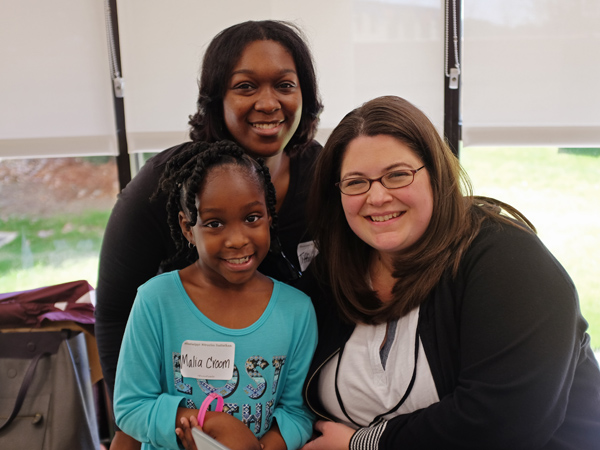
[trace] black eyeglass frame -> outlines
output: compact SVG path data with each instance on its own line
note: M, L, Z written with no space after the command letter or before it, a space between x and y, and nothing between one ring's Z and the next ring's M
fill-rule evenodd
M412 180L407 184L403 186L397 187L387 187L383 181L385 177L392 173L401 171L405 170L397 170L391 171L386 173L380 177L371 179L372 178L362 177L347 178L346 180L353 180L355 179L364 180L368 181L368 188L364 192L353 194L346 193L342 191L340 184L345 180L341 180L334 184L340 191L343 195L353 196L366 194L370 189L373 182L378 181L381 185L387 189L399 189L404 188L412 184L414 181L416 173L425 168L425 164L417 169L404 169L412 173Z

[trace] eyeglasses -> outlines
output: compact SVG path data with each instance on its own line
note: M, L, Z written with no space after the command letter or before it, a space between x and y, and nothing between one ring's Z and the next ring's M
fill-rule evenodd
M373 182L378 181L387 189L396 189L406 187L413 183L415 174L425 167L424 165L417 169L406 169L389 172L378 178L372 179L364 177L352 178L345 179L335 184L338 187L342 194L349 195L360 195L369 191Z

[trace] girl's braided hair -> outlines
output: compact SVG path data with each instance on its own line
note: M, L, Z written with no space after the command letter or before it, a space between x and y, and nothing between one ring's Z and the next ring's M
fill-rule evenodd
M198 259L198 252L187 246L188 242L181 231L179 223L179 212L183 211L190 221L189 225L194 226L198 219L198 211L196 205L196 198L203 188L203 184L207 176L213 168L231 164L247 169L248 173L255 175L261 184L265 193L266 205L271 218L271 235L276 231L277 223L275 189L271 181L270 173L262 158L254 159L249 156L234 142L224 140L210 143L204 142L197 142L192 144L186 149L169 160L159 182L159 190L155 196L162 192L167 196L167 206L168 222L172 238L176 245L177 252L165 262L167 265L179 259L187 259L190 263Z

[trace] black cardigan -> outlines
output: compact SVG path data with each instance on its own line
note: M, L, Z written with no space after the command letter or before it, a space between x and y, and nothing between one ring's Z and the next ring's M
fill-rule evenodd
M580 312L576 290L568 274L535 235L520 228L487 223L463 258L456 278L445 276L421 306L418 325L420 335L440 401L424 409L359 429L351 441L350 449L576 449L600 449L600 372L586 333L587 325ZM318 378L320 368L352 334L353 326L340 321L328 289L318 285L312 275L306 274L299 287L312 296L319 323L319 343L306 383L304 393L307 404L321 418L329 418L318 398Z

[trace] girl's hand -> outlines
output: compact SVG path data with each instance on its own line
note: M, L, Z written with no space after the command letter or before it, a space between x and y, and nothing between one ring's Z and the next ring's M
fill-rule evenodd
M315 425L315 430L321 434L321 435L304 445L301 450L348 450L349 446L350 440L355 432L355 430L345 425L329 421L318 421Z
M197 450L192 434L191 430L194 426L198 426L198 423L196 417L192 416L188 419L183 416L180 420L181 427L176 428L175 432L177 436L186 450Z
M257 438L243 422L224 412L214 413L209 416L207 414L204 424L203 431L232 450L261 450L261 446ZM192 423L197 423L195 418L189 418Z

